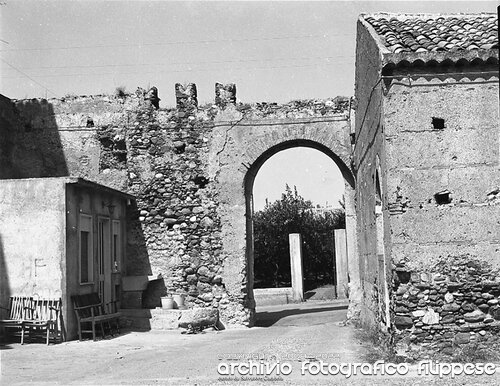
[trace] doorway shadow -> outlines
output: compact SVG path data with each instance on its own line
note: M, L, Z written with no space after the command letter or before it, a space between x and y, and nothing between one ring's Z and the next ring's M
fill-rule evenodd
M302 309L298 308L281 310L273 311L266 311L256 312L256 318L255 327L271 327L280 320L286 317L296 315L308 314L331 311L342 310L346 310L348 307L348 305L335 305L328 307L322 307Z

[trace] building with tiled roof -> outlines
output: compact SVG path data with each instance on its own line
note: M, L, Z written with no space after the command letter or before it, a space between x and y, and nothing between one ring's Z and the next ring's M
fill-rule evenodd
M498 26L497 16L492 14L438 15L380 13L360 16L357 29L355 84L356 110L352 166L356 176L356 200L359 265L363 300L358 311L362 323L392 333L398 352L421 358L423 354L451 354L452 345L463 347L473 341L496 350L500 349L500 311L485 299L499 299L495 288L500 288L500 143L499 107ZM469 333L484 329L483 335ZM479 299L473 292L485 295Z
M498 22L496 14L454 14L450 15L432 14L400 14L381 13L377 14L362 15L359 20L370 32L376 41L387 62L396 63L404 58L441 61L448 59L455 61L460 59L473 60L477 58L484 60L498 60Z

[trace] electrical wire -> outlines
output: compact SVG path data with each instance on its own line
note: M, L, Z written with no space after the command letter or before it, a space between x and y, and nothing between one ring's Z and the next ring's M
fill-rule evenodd
M213 71L228 71L239 70L243 71L254 70L282 69L289 68L296 68L317 67L325 65L334 65L339 63L333 62L329 62L327 63L318 63L303 65L275 66L251 67L212 68L198 69L193 69L171 70L141 71L117 72L95 73L80 73L64 74L42 75L37 75L38 78L68 77L79 76L93 76L116 75L150 74L186 73L206 72ZM16 79L20 77L1 77L4 79ZM351 66L351 63L345 63L345 65Z
M19 67L24 70L45 69L55 69L78 68L95 68L118 67L155 66L184 65L213 64L237 63L264 62L282 61L303 60L326 60L342 58L353 58L355 55L337 55L339 56L319 57L296 57L272 59L245 59L235 60L213 61L180 62L160 63L151 63L129 64L114 64L92 65L47 66L37 67Z
M29 79L33 82L41 87L55 96L57 96L57 94L49 89L45 86L34 79L27 74L17 68L6 61L2 58L0 58L0 60L9 66L23 75Z
M137 47L150 46L156 46L188 44L206 44L217 43L240 42L271 41L277 40L300 39L315 38L319 37L324 38L332 36L350 36L350 34L325 34L321 35L311 35L293 36L273 37L238 39L225 39L219 40L215 39L211 40L187 41L176 41L170 42L148 43L124 44L95 45L83 46L50 47L30 48L16 48L0 50L0 52L15 51L35 51L58 50L86 49L99 48Z

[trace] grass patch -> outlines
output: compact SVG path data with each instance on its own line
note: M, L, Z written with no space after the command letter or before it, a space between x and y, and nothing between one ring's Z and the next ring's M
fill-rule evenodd
M398 363L404 361L400 358L398 358L393 348L390 334L381 332L381 331L374 329L365 329L357 328L355 331L355 338L362 344L365 349L362 360L368 363L373 363L380 360L393 363Z

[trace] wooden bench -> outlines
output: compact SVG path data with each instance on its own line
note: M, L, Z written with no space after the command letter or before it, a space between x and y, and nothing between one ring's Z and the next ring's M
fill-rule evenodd
M63 338L60 315L61 307L61 299L46 299L35 296L11 296L9 302L9 309L1 307L9 311L8 319L4 319L0 320L0 324L5 328L6 335L15 335L21 337L21 344L24 344L25 337L31 338L42 331L48 345L52 337L56 342L59 337Z
M16 335L20 336L22 328L22 321L25 319L26 307L31 305L33 298L26 296L11 296L9 300L9 304L8 308L0 306L4 310L8 311L7 319L1 319L0 324L3 328L5 335Z
M92 293L88 294L71 296L76 317L77 318L79 339L81 342L82 338L82 333L92 333L93 340L96 341L96 326L99 325L103 339L105 336L105 324L109 329L112 336L113 326L119 335L120 332L119 327L119 319L121 314L114 309L109 309L112 304L104 306L97 293Z
M56 344L60 338L61 342L64 338L61 326L61 309L62 305L61 299L47 299L34 297L29 305L25 305L25 312L24 319L21 324L21 344L24 344L25 336L28 336L29 340L35 335L43 333L47 346L50 342L51 337Z

